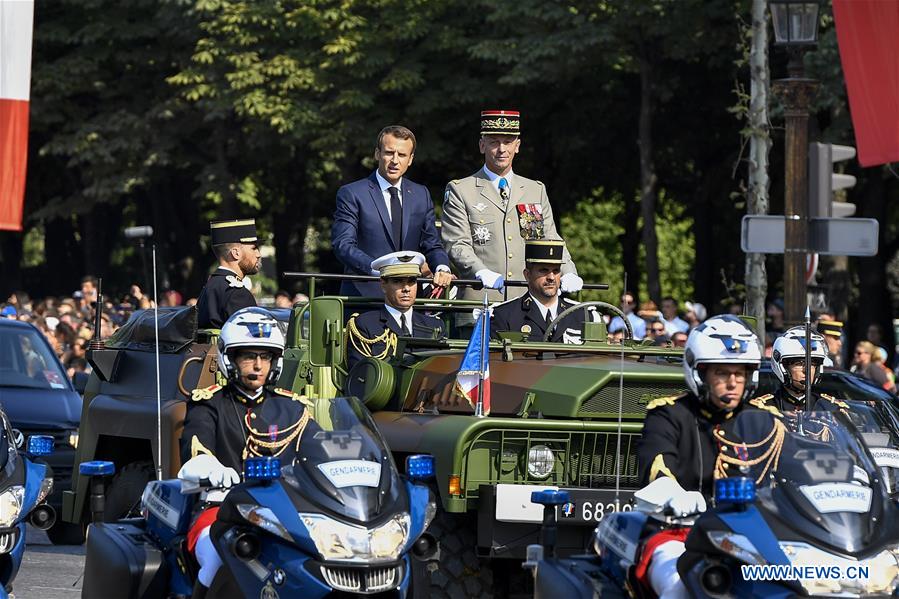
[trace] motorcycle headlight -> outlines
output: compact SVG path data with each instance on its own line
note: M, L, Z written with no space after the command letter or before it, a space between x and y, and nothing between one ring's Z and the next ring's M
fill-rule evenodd
M266 531L282 538L288 541L293 541L290 534L270 508L263 507L250 504L237 504L236 506L240 514L250 523Z
M9 488L0 495L0 527L10 527L19 516L24 495L24 486L17 485Z
M77 449L79 440L79 430L73 430L69 431L68 438L68 444L72 447Z
M323 559L327 560L361 562L384 561L392 561L398 558L408 539L410 524L410 516L406 514L397 515L380 526L371 529L340 522L321 514L300 513L299 515Z
M430 500L427 505L425 510L424 521L423 525L422 530L426 530L435 517L437 512L437 507L435 501Z
M528 473L532 478L543 479L547 478L553 472L555 464L555 457L551 449L544 445L534 445L528 450L527 465L527 469Z
M835 567L846 576L853 567L853 578L804 578L799 581L808 594L818 596L833 595L852 596L880 594L891 594L899 581L899 551L883 551L866 559L858 560L835 555L802 542L780 541L779 545L793 566L814 566L825 569Z
M706 533L710 542L719 550L724 553L732 556L744 563L750 565L763 565L768 562L760 553L751 541L745 536L725 531L710 531Z
M53 487L53 480L50 476L42 480L36 503L39 504L47 498L52 491Z

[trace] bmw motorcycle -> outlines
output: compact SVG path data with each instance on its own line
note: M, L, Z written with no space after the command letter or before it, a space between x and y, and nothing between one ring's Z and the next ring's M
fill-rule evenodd
M12 429L6 415L0 410L0 490L0 586L0 599L6 599L11 592L13 583L21 564L26 544L25 535L27 522L42 530L50 528L55 522L55 510L44 502L52 491L53 475L49 466L34 460L34 458L52 453L54 440L51 436L36 435L28 438L26 453L20 453L17 447L23 444L22 434Z
M735 454L744 464L733 463L734 476L716 481L714 507L695 518L675 519L663 510L618 512L601 521L593 540L597 556L559 560L538 556L533 565L537 598L564 591L566 596L588 598L623 592L636 597L653 597L652 591L635 576L646 543L655 533L692 526L685 542L686 550L677 563L681 579L693 597L892 596L899 583L899 510L892 464L874 455L892 448L884 446L891 434L881 428L887 422L856 406L849 412L789 412L782 421L761 410L740 413L734 424ZM560 499L554 491L538 499L549 511Z
M355 398L317 399L312 418L301 436L297 462L282 465L277 458L250 458L245 461L244 482L229 489L220 505L218 516L209 533L223 564L207 592L207 597L301 597L305 599L345 595L373 595L403 598L427 594L427 562L437 559L437 542L426 530L436 511L433 495L424 481L434 476L433 456L421 455L406 458L407 476L401 476L384 441L365 407ZM89 528L82 596L86 598L191 596L195 589L197 565L185 542L197 499L195 495L182 493L181 480L149 482L142 499L143 517L111 523L92 523ZM112 473L111 462L87 462L80 469L91 477L93 506L102 504L102 480Z

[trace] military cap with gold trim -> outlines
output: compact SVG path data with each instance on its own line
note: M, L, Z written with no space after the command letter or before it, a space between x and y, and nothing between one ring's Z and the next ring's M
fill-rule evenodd
M821 334L836 337L841 337L843 327L843 323L839 321L825 320L819 320L817 324L817 331Z
M373 271L379 271L381 278L402 277L419 277L421 274L421 267L425 261L425 256L419 252L409 251L399 251L379 257L370 264Z
M213 246L230 243L256 243L258 238L254 219L243 219L241 220L233 220L213 221L210 223L211 235L211 242Z
M520 136L520 113L517 111L505 110L486 110L481 112L481 135L505 135Z
M563 257L563 252L565 245L563 240L527 240L525 243L525 263L532 263L562 264L564 262Z

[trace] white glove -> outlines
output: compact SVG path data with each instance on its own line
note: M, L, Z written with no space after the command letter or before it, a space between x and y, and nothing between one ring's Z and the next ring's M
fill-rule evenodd
M704 497L700 492L692 491L684 491L675 495L669 500L668 505L674 513L676 517L683 517L706 511L706 503Z
M504 279L502 275L487 269L483 269L475 272L475 277L482 282L485 288L500 290L504 288Z
M567 273L562 275L560 283L561 283L561 291L567 293L577 292L582 290L584 282L582 278L573 273Z
M228 488L240 482L240 475L232 468L226 467L217 460L214 456L206 454L200 454L191 459L182 466L178 473L178 478L182 480L197 483L204 479L208 479L212 487L219 487Z

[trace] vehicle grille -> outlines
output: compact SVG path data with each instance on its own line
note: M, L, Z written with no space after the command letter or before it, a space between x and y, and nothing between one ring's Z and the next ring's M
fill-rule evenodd
M0 554L7 554L14 548L17 540L18 529L13 529L12 531L0 534Z
M623 418L644 418L646 411L646 405L655 398L683 394L686 390L683 383L673 382L660 382L649 385L634 386L629 383L624 387L621 399ZM578 417L605 418L617 418L619 406L619 385L614 382L605 386L589 399L582 404L578 413Z
M375 567L366 569L347 567L334 567L322 566L321 568L324 579L333 589L340 591L367 594L382 592L396 588L401 583L402 565L394 565L385 567Z
M494 485L500 483L523 484L542 484L586 488L609 488L615 486L616 469L620 470L620 485L624 488L637 488L638 480L636 445L641 433L622 432L620 450L621 459L618 460L617 432L553 432L512 429L484 431L474 439L465 456L463 475L466 497L473 498L478 497L478 489L481 484ZM551 474L543 479L530 476L526 467L528 451L537 444L553 450L555 465Z

